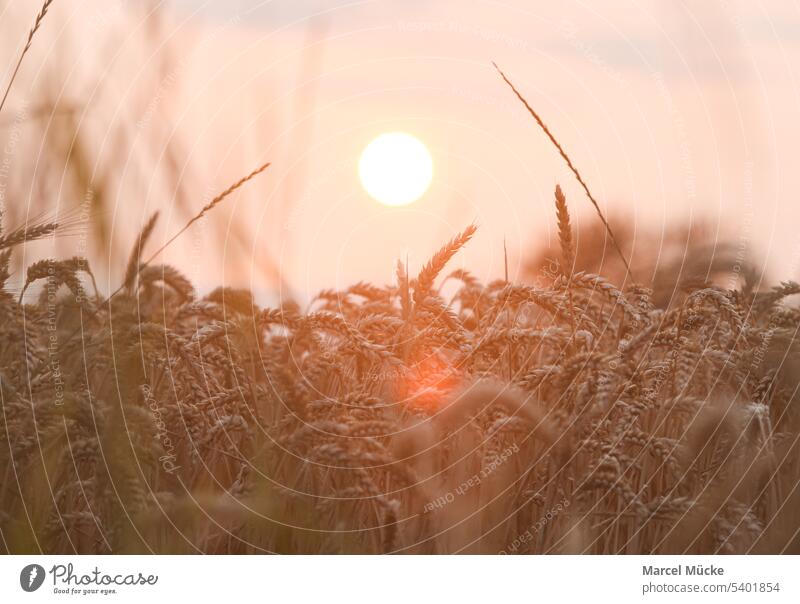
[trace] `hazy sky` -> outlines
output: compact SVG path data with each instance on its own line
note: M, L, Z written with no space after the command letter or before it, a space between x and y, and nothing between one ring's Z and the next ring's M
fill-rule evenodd
M226 18L236 15L257 40L281 39L283 62L295 94L313 91L314 107L297 106L304 119L286 130L286 137L303 136L308 148L285 147L307 182L293 185L292 194L302 191L294 215L293 243L282 262L293 263L296 254L308 254L300 263L308 287L322 280L347 282L354 266L363 271L364 248L375 250L374 234L379 233L386 250L371 257L389 279L392 257L407 247L418 264L433 244L475 218L482 224L483 236L471 261L481 273L497 276L501 260L498 242L507 237L517 260L552 230L552 186L562 182L580 220L594 220L585 197L543 136L488 66L493 59L508 70L572 154L608 210L655 231L674 222L706 222L741 245L743 258L777 267L783 276L800 277L800 244L791 225L800 218L795 197L794 141L798 133L797 73L800 55L800 12L788 2L716 2L683 4L663 1L590 3L586 2L466 1L260 2L247 0L227 3L178 0L189 9ZM368 207L348 168L372 133L394 127L411 131L432 145L438 174L431 192L422 202L399 214ZM302 56L311 49L319 53L314 73L302 74ZM324 255L333 233L345 234L334 255ZM321 190L331 195L335 201L320 201ZM369 266L371 279L379 269Z
M130 15L112 39L127 57L126 67L107 60L110 53L97 51L97 36L77 35L75 56L91 62L112 89L114 116L139 102L137 137L158 148L142 147L154 175L166 160L165 142L176 139L190 198L207 196L260 162L272 160L272 170L212 218L208 228L227 226L227 236L220 244L195 233L173 251L168 260L192 267L193 279L257 285L271 263L299 295L308 296L321 287L344 287L360 279L390 282L396 258L409 256L414 270L442 243L474 219L481 226L477 238L457 260L487 279L502 275L502 241L507 240L514 275L525 256L553 235L553 187L563 185L577 226L597 220L586 197L549 142L491 67L494 60L504 68L566 147L610 217L634 223L642 245L652 248L669 224L705 222L740 246L743 260L775 267L775 277L800 279L800 179L796 149L800 134L800 9L792 2L704 2L628 1L552 3L527 0L379 0L360 2L309 0L170 0L171 14L162 26L163 43L141 38L143 3L121 2ZM418 202L403 209L381 207L368 197L357 181L359 152L379 133L395 130L410 132L425 142L434 157L432 189ZM134 226L172 195L148 184L131 220L128 207L115 224L121 239L133 239ZM81 0L61 6L63 27L85 27L111 4ZM124 172L122 185L141 192L141 174ZM183 215L171 209L164 218L179 223Z

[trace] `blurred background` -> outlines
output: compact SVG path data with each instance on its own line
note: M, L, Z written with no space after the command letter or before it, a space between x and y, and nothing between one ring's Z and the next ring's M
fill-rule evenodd
M733 272L746 265L768 280L800 279L800 179L796 146L800 136L800 8L788 2L710 2L688 6L663 0L603 3L603 9L584 2L405 0L341 1L303 0L55 0L0 119L0 208L7 228L44 213L67 214L81 226L62 237L28 246L14 260L17 270L42 256L88 255L102 290L113 291L121 282L127 257L141 226L156 209L162 214L153 248L173 234L214 195L264 161L273 166L190 229L163 254L204 293L219 285L251 288L263 304L287 297L306 301L322 288L343 288L359 280L392 283L396 258L407 258L414 273L441 244L472 221L481 226L477 237L455 261L486 280L502 277L507 242L510 278L533 279L555 234L554 184L564 187L581 244L597 236L597 215L561 158L490 64L495 60L547 122L579 168L640 269L637 278L647 284L664 264L686 264L700 247L709 258L722 257ZM360 186L357 166L361 150L380 132L408 131L429 146L435 167L431 189L415 204L395 209L375 203ZM7 83L39 5L29 0L0 0L0 78ZM606 246L596 244L587 263L614 265Z

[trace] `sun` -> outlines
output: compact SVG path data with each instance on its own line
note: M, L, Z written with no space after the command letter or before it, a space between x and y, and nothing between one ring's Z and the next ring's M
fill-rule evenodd
M409 204L420 198L428 188L431 182L433 173L433 163L430 152L422 142L413 136L402 132L392 132L379 135L364 149L359 162L359 174L362 185L368 194L377 201L388 206L400 206Z

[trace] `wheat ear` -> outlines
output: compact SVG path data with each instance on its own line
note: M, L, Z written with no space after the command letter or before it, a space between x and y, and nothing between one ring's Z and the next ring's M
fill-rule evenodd
M415 303L421 303L431 290L435 279L452 257L462 247L468 242L477 230L476 225L470 225L461 233L455 237L438 251L423 268L419 274L417 280L414 293L414 299Z
M560 244L564 265L563 274L567 275L571 275L574 269L575 253L573 244L570 220L566 199L559 185L556 185L555 194L555 201L557 213L558 231Z
M574 301L572 290L572 278L574 270L575 258L575 252L572 237L572 232L569 214L565 196L559 185L556 185L555 194L555 201L557 214L558 230L560 245L562 253L562 258L564 265L561 271L562 275L567 278L567 291L569 303L570 318L573 334L577 331L577 321L575 316Z
M0 236L0 250L10 248L23 243L40 239L53 233L58 229L60 224L53 222L46 223L21 227L13 231L6 236Z
M131 290L141 267L141 260L142 252L154 228L160 213L156 210L152 215L141 231L131 252L124 279L123 286Z

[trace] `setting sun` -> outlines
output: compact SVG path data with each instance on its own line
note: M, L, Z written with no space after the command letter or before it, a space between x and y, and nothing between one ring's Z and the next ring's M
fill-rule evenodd
M371 142L362 153L359 164L359 174L362 185L368 194L380 203L391 206L400 206L412 203L423 195L431 183L433 168L432 158L426 146L416 138L408 134L397 132L381 134Z

